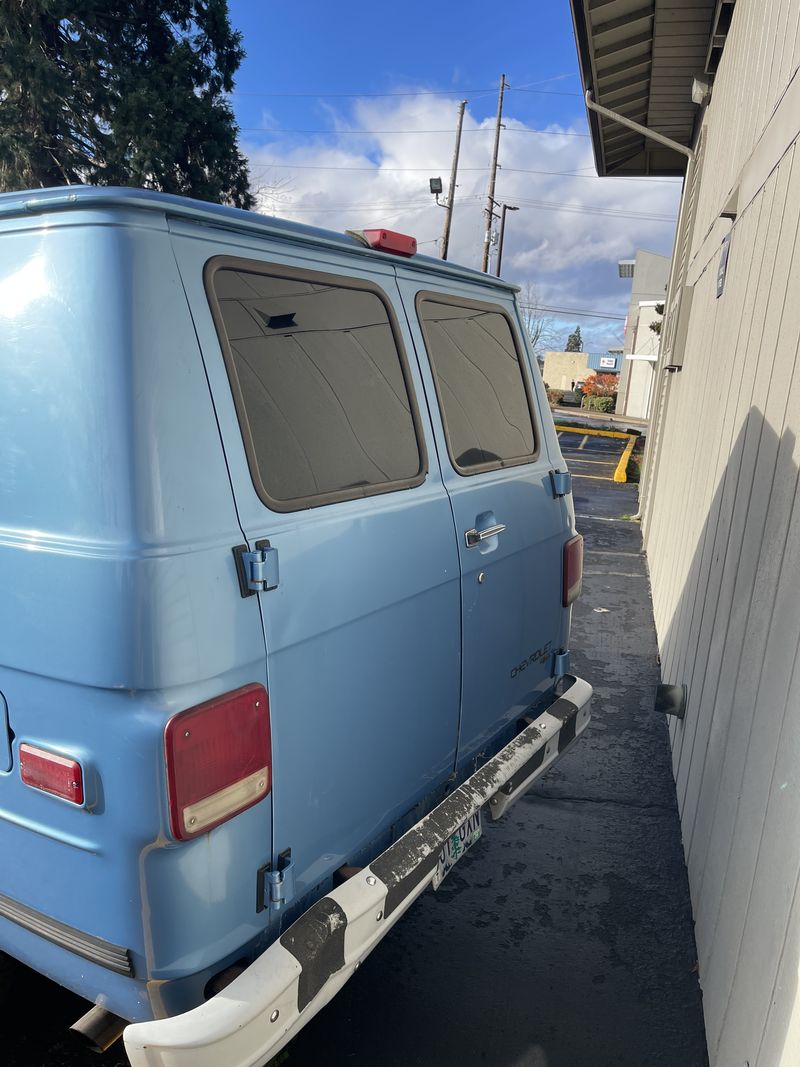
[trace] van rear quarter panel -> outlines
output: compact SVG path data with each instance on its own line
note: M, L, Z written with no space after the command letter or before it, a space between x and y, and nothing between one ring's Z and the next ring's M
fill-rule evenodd
M271 852L271 806L268 800L195 842L177 846L169 839L163 775L163 728L171 714L251 681L266 684L263 636L256 602L240 599L231 550L242 539L200 354L169 242L165 216L107 207L4 220L0 225L0 545L0 682L13 738L11 769L0 773L0 892L76 928L131 950L135 981L105 971L0 918L0 946L91 999L103 993L111 1009L128 1018L147 1018L154 1012L143 981L184 976L216 963L265 931L266 917L254 913L255 871ZM83 764L89 798L83 809L25 786L19 778L18 745L25 741L74 756ZM251 862L231 864L248 839Z

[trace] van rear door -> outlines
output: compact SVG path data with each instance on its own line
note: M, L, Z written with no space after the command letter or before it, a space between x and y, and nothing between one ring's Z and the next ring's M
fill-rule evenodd
M411 268L401 269L399 282L419 353L431 410L436 413L435 431L443 476L453 510L459 555L462 592L462 706L458 760L460 769L482 752L489 741L554 685L554 658L563 629L564 611L561 600L561 564L566 512L552 491L551 466L540 429L540 403L526 352L519 337L513 298L501 290L483 289L476 300L476 286L426 284L423 291Z
M447 779L454 765L458 728L460 676L460 599L458 557L449 502L438 466L416 362L394 280L393 264L366 264L362 258L270 239L208 239L202 231L175 222L175 246L203 351L247 548L261 552L264 586L258 591L265 634L273 752L274 864L291 849L296 898L316 888L340 865L356 862L357 852Z

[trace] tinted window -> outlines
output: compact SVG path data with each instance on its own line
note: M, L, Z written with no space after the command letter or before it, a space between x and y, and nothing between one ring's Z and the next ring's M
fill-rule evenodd
M338 494L337 498L358 496L398 483L407 484L421 475L422 465L410 400L400 356L385 304L373 291L225 268L214 271L212 285L229 350L226 354L240 416L249 439L249 457L256 484L271 502L298 507Z
M501 312L423 299L419 303L419 313L436 382L451 457L458 468L465 470L489 464L497 466L530 458L535 453L535 440L527 393L509 320Z

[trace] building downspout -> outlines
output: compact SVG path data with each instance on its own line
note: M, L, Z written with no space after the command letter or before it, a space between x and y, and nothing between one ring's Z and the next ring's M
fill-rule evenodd
M591 90L587 89L585 95L587 109L618 123L687 157L689 164L687 171L695 165L695 152L690 148L673 140L597 103L593 100ZM652 461L651 453L655 443L648 432L648 441L641 472L639 496L639 508L634 518L642 522L648 501L652 476L649 468ZM685 196L682 195L673 251L670 279L665 299L665 312L674 279L677 242L681 232L685 210ZM655 382L654 387L655 395L651 394L650 407L650 414L658 420L664 400L664 382ZM651 431L656 428L653 424L653 420L649 420ZM661 370L660 359L656 366Z
M591 90L587 90L585 94L585 101L588 109L600 115L627 127L648 138L664 145L686 156L690 162L694 162L694 154L693 150L628 118L597 103L592 98Z

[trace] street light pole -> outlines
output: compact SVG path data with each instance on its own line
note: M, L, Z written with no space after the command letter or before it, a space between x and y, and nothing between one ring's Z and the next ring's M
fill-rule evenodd
M445 220L442 241L441 258L446 261L448 254L451 224L456 187L457 172L463 121L465 108L467 101L460 101L455 143L446 208Z
M496 268L496 275L500 278L504 239L506 212L519 210L518 207L503 203L501 205L501 216L499 240L498 252Z

